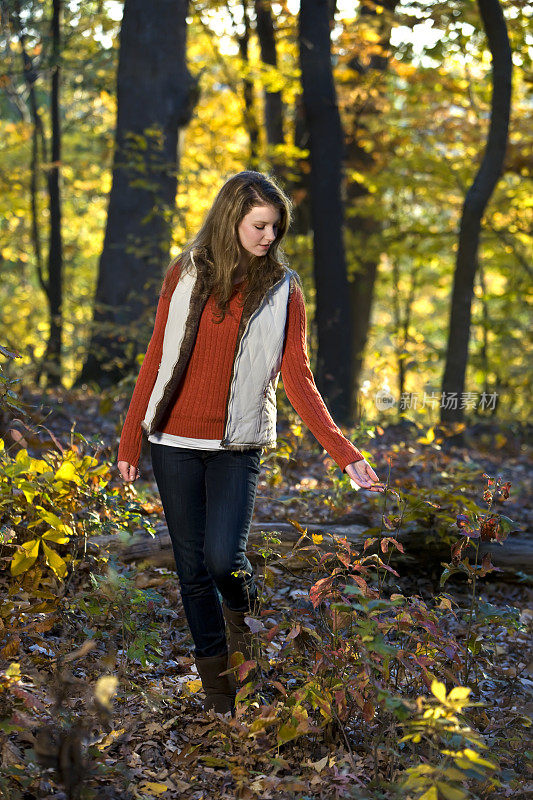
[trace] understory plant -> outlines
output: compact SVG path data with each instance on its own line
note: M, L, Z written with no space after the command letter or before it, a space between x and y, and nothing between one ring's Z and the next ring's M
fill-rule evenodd
M464 684L479 642L479 629L492 612L479 601L477 580L495 568L486 558L478 565L476 544L473 565L462 555L475 536L463 536L452 548L452 565L446 564L442 585L454 570L466 573L471 591L466 609L460 606L451 593L442 591L429 600L401 592L397 562L406 555L401 527L404 519L413 517L421 501L414 505L388 486L383 498L382 525L372 531L358 550L346 537L317 534L308 535L306 529L293 520L302 535L286 558L300 557L311 572L307 601L301 601L297 616L288 615L278 621L275 609L264 608L259 619L248 618L248 623L261 645L259 658L239 664L240 689L237 695L237 713L243 738L251 738L268 753L276 753L302 737L342 742L350 758L361 752L368 754L374 767L368 785L419 800L464 800L473 781L488 790L498 786L498 763L487 754L484 738L474 719L479 703L471 701L471 688ZM492 505L498 491L502 500L509 498L509 485L485 476L490 483L482 496L489 504L489 513L475 519L480 540L504 538L514 524L506 517L494 513ZM519 621L517 611L490 618L497 624L517 628ZM282 565L284 557L277 555L276 565ZM275 552L263 547L263 555ZM466 523L466 514L458 521Z
M100 534L115 536L140 528L155 533L148 516L131 487L111 484L111 466L93 455L85 438L78 434L67 448L54 437L55 448L42 447L38 458L18 443L16 455L12 455L0 438L0 550L6 595L0 605L0 750L14 746L7 738L14 733L35 744L27 753L28 764L11 764L0 782L0 793L15 799L24 797L24 788L36 780L42 767L53 767L69 797L75 797L84 776L83 753L93 738L101 735L102 726L110 726L109 704L118 682L117 675L101 674L94 686L83 679L76 680L66 665L86 654L103 638L111 662L115 651L122 648L122 667L128 659L137 659L143 667L161 659L153 610L159 598L153 591L138 589L127 575L117 576L111 565L107 547L99 547ZM92 717L84 702L73 711L72 704L64 702L75 689L88 696L97 709ZM45 682L48 695L57 693L57 701L48 709L28 687L36 684L41 691ZM53 669L37 672L33 665L41 652ZM76 651L72 643L85 637L85 644Z
M461 538L451 547L451 562L443 565L445 568L441 577L441 587L454 574L465 575L470 589L469 605L463 611L466 627L464 646L464 662L461 678L466 684L471 677L472 669L479 673L482 663L486 663L491 654L487 651L485 638L482 629L489 625L500 625L509 630L519 628L519 616L517 610L513 608L500 609L479 601L478 591L479 579L499 569L492 564L490 550L481 555L481 549L484 543L496 542L502 545L509 533L515 529L515 523L508 517L495 511L494 507L498 500L502 503L510 497L510 481L503 483L500 475L495 479L484 473L487 485L483 493L483 500L487 505L487 511L473 510L457 516L456 528Z

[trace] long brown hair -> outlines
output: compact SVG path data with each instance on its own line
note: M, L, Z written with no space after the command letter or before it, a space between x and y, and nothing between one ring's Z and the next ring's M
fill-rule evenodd
M275 239L264 255L258 256L251 254L247 271L247 280L243 301L244 308L255 308L268 290L285 275L288 266L281 244L291 223L292 203L273 177L259 172L247 170L238 173L227 179L218 192L197 234L183 248L179 256L170 263L164 278L161 292L167 295L172 293L177 281L178 273L174 268L178 261L180 274L192 268L191 252L202 283L202 291L212 294L221 314L220 322L224 319L234 287L233 282L237 270L240 255L238 227L245 215L256 205L271 205L279 211L280 218Z

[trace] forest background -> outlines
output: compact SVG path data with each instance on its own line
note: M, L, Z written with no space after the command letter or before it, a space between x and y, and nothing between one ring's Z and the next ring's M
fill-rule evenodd
M529 652L532 584L530 414L531 159L532 6L519 0L464 2L227 1L145 0L2 0L0 40L0 546L2 605L0 611L0 790L11 800L34 797L342 798L431 800L530 796L533 665ZM388 484L383 500L354 490L301 424L279 387L278 449L264 458L249 546L261 580L262 613L255 623L261 681L249 680L249 663L241 664L238 720L208 719L200 714L197 679L161 507L144 450L140 482L124 485L114 463L123 420L153 324L158 291L166 266L198 228L222 181L245 168L265 171L277 179L294 202L294 219L285 247L289 263L301 276L308 306L310 359L318 386L334 418ZM460 400L443 405L444 392Z
M130 202L138 201L131 230L107 218L117 115L117 72L123 4L113 2L65 3L57 43L50 28L54 9L45 3L3 4L4 37L1 105L2 267L0 330L3 344L23 357L15 365L21 380L84 385L89 379L128 391L150 334L160 278L170 259L196 231L223 178L246 167L272 172L295 202L295 218L286 248L289 261L303 279L312 322L318 298L324 316L336 307L327 285L343 290L350 302L339 318L347 323L342 341L311 323L310 348L319 388L329 400L325 366L352 361L345 405L331 402L342 423L357 420L359 403L368 419L388 419L403 414L429 422L438 419L445 363L458 345L449 324L463 202L483 159L491 119L491 54L475 3L397 4L329 4L331 62L342 133L341 213L336 219L313 198L308 121L312 102L302 90L297 3L268 4L262 18L250 4L195 3L181 7L171 35L162 35L167 20L132 4L129 10L145 27L141 43L134 25L123 29L122 129L132 128L123 143L129 178ZM530 277L531 176L529 159L531 116L531 38L528 5L503 3L513 62L512 108L505 159L484 214L473 287L466 376L452 387L471 394L463 405L466 416L526 419L530 408L527 326ZM134 100L156 86L159 103L172 78L173 120L139 119ZM337 133L316 131L316 141L331 160ZM170 136L178 136L175 164L158 137ZM395 406L376 408L375 391L389 390ZM177 177L175 209L160 186ZM119 226L106 247L119 253L112 263L104 245L106 227ZM155 215L166 220L155 233L150 220ZM177 68L165 65L174 51ZM117 308L96 313L107 302ZM91 329L93 314L101 340Z

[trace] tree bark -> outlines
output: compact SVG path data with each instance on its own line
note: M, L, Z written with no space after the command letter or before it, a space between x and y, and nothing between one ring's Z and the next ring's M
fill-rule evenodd
M350 279L350 297L354 322L352 346L353 357L352 372L352 395L353 401L352 412L354 419L358 422L359 412L357 400L365 350L368 338L378 263L377 257L365 255L372 253L366 242L381 231L381 222L358 214L349 214L346 225L348 234L351 230L355 235L357 243L355 252L350 254L359 268ZM368 66L364 67L358 59L352 58L350 66L353 70L362 74L371 70L385 72L388 68L388 54L392 25L390 21L398 0L387 0L381 4L386 13L377 14L375 4L362 3L360 10L360 18L373 17L379 19L380 33L380 53L371 56ZM363 174L371 169L373 157L358 144L362 133L365 129L365 118L379 114L379 102L369 97L365 102L364 113L356 113L354 126L346 138L346 161L352 169ZM363 181L352 180L347 182L346 191L346 204L348 208L361 197L369 193Z
M293 222L291 228L293 235L307 236L312 228L310 204L311 189L310 184L310 161L309 156L296 159L294 166L288 172L287 186L294 204L293 211ZM294 100L294 145L301 150L307 150L309 146L309 132L305 115L303 97L300 93Z
M267 155L272 165L272 170L278 177L283 178L284 172L284 160L275 154L275 146L284 144L283 107L282 94L280 90L274 92L264 89L264 117L267 142ZM260 46L261 60L270 66L277 67L277 55L275 35L271 6L269 0L255 0L256 30Z
M472 302L475 277L478 265L478 251L482 216L502 171L507 143L510 109L512 77L512 65L511 52L504 15L498 0L477 0L492 57L492 95L490 125L485 154L474 181L465 198L460 226L459 239L451 303L445 368L442 383L441 422L460 422L463 418L463 409L459 398L464 390L470 337Z
M48 259L48 292L50 307L50 331L42 366L42 371L49 385L61 385L62 304L63 292L63 272L62 221L60 175L61 163L60 83L60 63L61 53L60 30L61 0L53 0L53 8L51 28L52 46L52 68L50 101L51 113L51 162L48 166L47 180L49 200L50 224Z
M24 77L28 93L29 114L32 124L32 150L30 170L31 235L35 256L38 281L48 301L50 321L50 330L45 353L36 370L35 382L39 383L43 373L49 385L59 385L61 381L62 298L63 292L63 274L61 191L60 176L61 162L60 80L61 38L61 0L54 0L52 5L50 66L51 70L50 105L51 130L50 145L50 157L48 157L48 144L35 90L38 74L26 46L27 36L22 22L21 3L17 0L10 16L19 41ZM43 164L47 167L46 181L49 210L49 243L47 259L47 275L44 274L42 249L39 225L38 196L39 177ZM42 154L39 160L39 144Z
M310 161L309 156L297 159L295 166L288 172L287 184L294 203L292 230L294 235L307 236L312 229L310 203L311 188L310 183ZM294 106L294 145L302 150L308 150L310 137L305 114L303 95L299 94L295 99ZM330 25L334 25L334 18L337 8L337 0L329 0L329 6L328 10Z
M329 9L327 0L302 0L299 15L299 46L305 114L309 130L311 170L310 178L311 194L311 216L314 235L313 244L313 263L316 292L316 320L318 345L316 371L316 383L337 423L351 424L351 362L346 356L346 347L350 352L352 337L352 323L343 236L343 205L341 197L342 165L344 143L331 66Z
M21 18L21 6L19 0L14 5L14 13L11 18L18 37L24 77L28 94L29 115L32 123L32 151L30 169L31 238L34 249L38 281L44 293L48 299L48 283L44 275L41 237L38 220L39 216L38 207L38 191L41 162L47 162L47 145L42 118L38 106L35 87L38 75L31 58L26 47L26 37ZM41 148L41 153L39 156L39 143Z
M253 82L249 78L245 77L243 81L244 117L244 121L245 127L248 133L249 143L248 169L257 170L259 163L259 127L257 119L254 97L254 87ZM250 24L248 10L248 0L242 0L242 5L244 26L245 30L243 36L237 36L239 50L243 63L247 67L249 64L249 58Z
M153 308L156 301L163 268L167 264L177 185L178 153L178 131L189 122L197 95L197 86L186 67L186 21L189 0L125 0L120 36L120 50L117 81L117 113L113 175L104 245L100 261L91 339L88 356L76 384L94 381L101 386L113 385L134 367L142 332L137 331L137 323L147 308Z

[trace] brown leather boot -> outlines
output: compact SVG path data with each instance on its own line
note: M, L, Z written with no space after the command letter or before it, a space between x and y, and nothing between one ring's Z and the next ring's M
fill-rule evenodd
M222 600L222 608L224 617L228 626L228 668L235 665L232 662L232 655L237 652L242 652L245 661L254 659L255 655L252 640L253 635L244 620L244 616L253 616L258 614L260 606L257 600L253 603L250 611L234 611L227 606L225 600ZM237 692L238 686L238 680L235 676L234 672L229 675L233 687ZM253 679L257 674L257 669L253 669L247 676L247 680Z
M205 699L203 705L205 712L212 708L217 712L224 714L230 711L233 717L235 713L235 687L230 675L219 675L228 668L228 652L219 655L207 657L195 657L195 662L205 694Z

